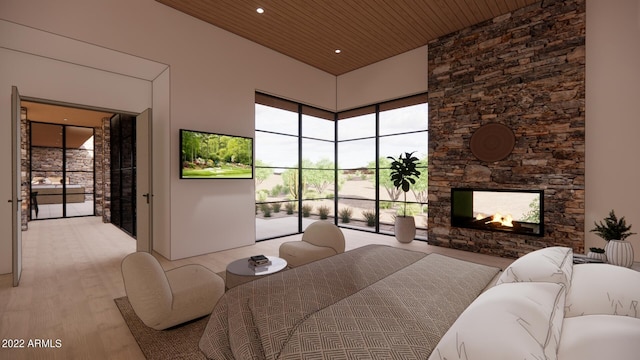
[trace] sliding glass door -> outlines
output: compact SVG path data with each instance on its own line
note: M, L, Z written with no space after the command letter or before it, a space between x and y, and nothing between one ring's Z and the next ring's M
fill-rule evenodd
M93 128L45 123L31 122L30 161L31 177L31 215L31 219L41 219L86 216L95 216L95 183L94 132Z

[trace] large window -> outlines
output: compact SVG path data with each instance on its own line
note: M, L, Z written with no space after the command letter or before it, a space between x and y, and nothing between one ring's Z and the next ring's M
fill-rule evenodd
M261 94L256 94L256 219L257 239L261 240L301 232L310 222L318 220L332 221L341 226L384 233L393 233L393 219L403 208L404 193L395 190L389 180L389 156L397 157L403 152L414 152L421 160L420 170L423 174L417 184L407 195L407 212L416 217L418 236L426 238L427 130L428 126L426 94L342 112L337 114Z
M378 185L380 196L380 232L393 232L394 217L405 212L403 204L406 195L407 204L406 209L407 214L415 217L417 232L417 237L426 239L427 225L427 182L428 107L427 102L420 102L421 98L415 98L416 103L400 101L396 103L389 103L380 105L379 120L379 180ZM420 159L419 168L421 175L408 193L404 193L394 188L390 180L389 170L390 162L389 156L396 159L406 152L412 153Z
M302 200L301 204L302 228L306 228L310 222L318 220L333 221L335 210L334 202L335 194L335 128L334 113L322 111L304 106L302 110L302 119L301 124L302 134L301 138L302 150L301 181Z
M338 168L341 175L342 186L338 193L337 203L338 203L339 224L343 226L374 230L378 228L378 215L377 196L375 187L377 167L376 159L377 125L376 106L372 106L339 114L337 122Z
M298 115L299 109L298 105L282 100L266 96L257 95L255 109L255 170L256 192L256 231L257 239L267 239L292 234L299 232L299 217L298 212L300 199L298 187L299 177L300 120Z
M347 219L340 218L341 225L392 234L395 217L404 212L405 193L395 188L390 180L390 156L396 158L407 152L412 153L420 159L421 176L406 197L408 214L416 217L417 237L426 239L427 179L427 155L428 107L425 94L339 113L337 133L339 171L344 173L344 185L338 193L338 205L343 213L352 215L348 223L343 222Z

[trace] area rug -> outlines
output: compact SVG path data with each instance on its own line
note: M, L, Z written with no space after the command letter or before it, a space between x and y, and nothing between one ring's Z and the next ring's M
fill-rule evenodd
M114 300L132 334L136 340L146 359L205 359L204 355L199 351L198 343L203 333L209 318L208 316L165 330L159 331L148 327L138 318L130 304L127 297L121 297Z

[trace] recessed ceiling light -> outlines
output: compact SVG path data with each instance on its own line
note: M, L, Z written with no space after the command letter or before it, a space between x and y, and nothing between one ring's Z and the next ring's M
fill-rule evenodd
M340 49L336 49L335 52L336 54L340 54L341 52L341 50Z
M260 14L264 13L264 9L260 7L259 6L256 10L256 12Z

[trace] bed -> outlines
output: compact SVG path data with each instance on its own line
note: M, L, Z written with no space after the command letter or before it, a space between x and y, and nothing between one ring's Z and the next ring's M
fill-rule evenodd
M412 251L381 245L369 245L299 267L268 276L231 289L220 299L213 311L199 344L201 350L208 359L267 359L382 358L426 359L441 338L462 312L495 278L499 269L443 256Z

